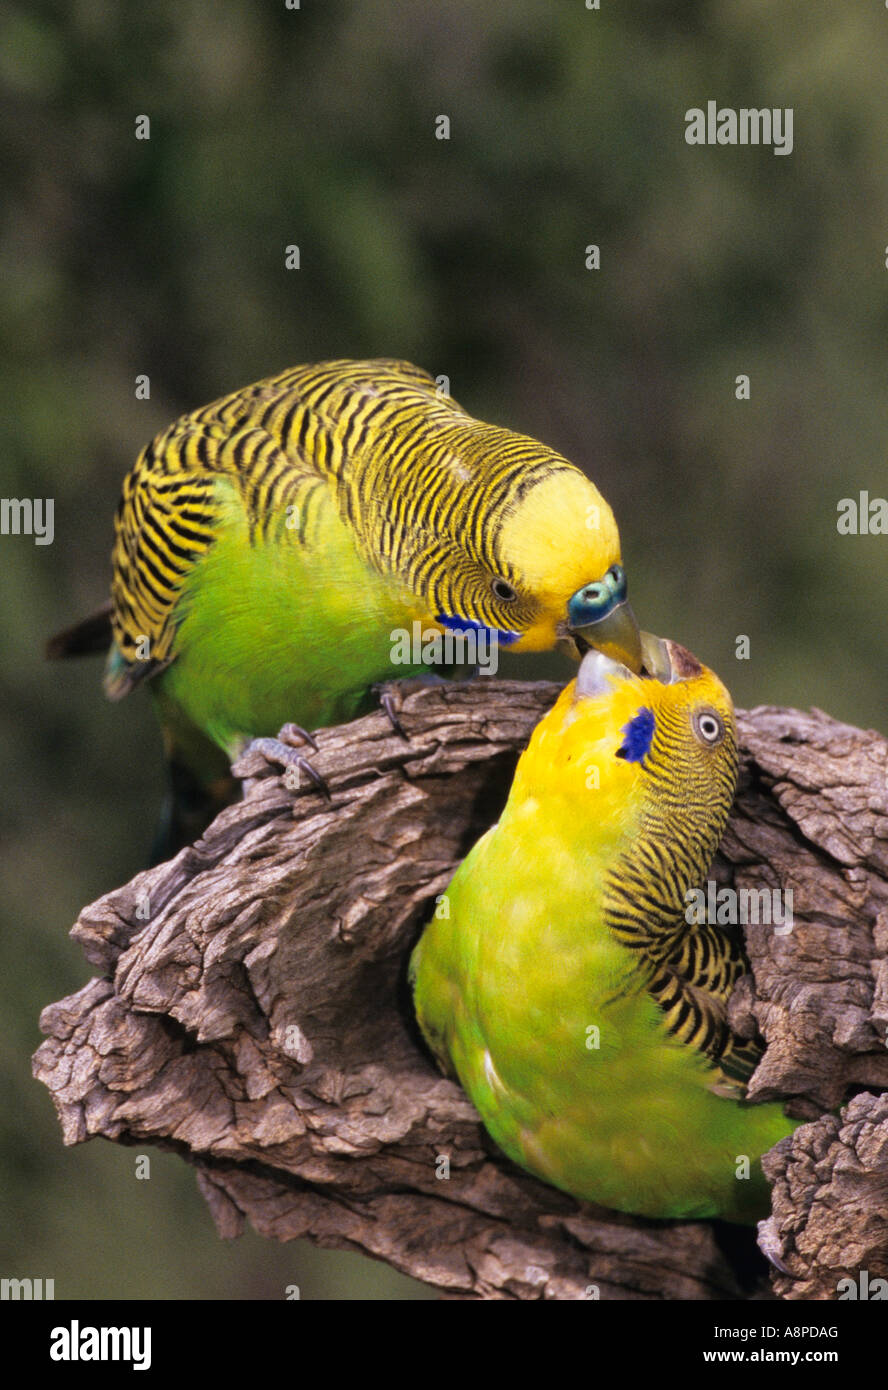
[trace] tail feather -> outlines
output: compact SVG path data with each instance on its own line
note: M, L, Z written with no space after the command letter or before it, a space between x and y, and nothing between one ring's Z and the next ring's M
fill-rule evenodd
M167 758L169 783L160 822L151 851L150 865L172 858L182 848L198 840L215 816L236 800L240 792L240 783L231 774L229 761L223 752L185 718L177 706L155 691ZM112 604L110 600L93 614L50 638L46 644L46 656L49 661L108 652L104 682L105 694L112 700L119 700L145 678L163 669L170 662L145 661L135 669L127 665L114 642L111 623Z
M162 733L168 777L168 789L151 856L152 865L170 859L181 849L199 839L215 816L237 799L240 793L240 782L232 776L230 761L226 753L191 722L177 702L165 693L161 682L151 688Z
M174 761L168 764L169 788L163 804L160 821L150 853L149 867L170 859L181 849L196 842L219 813L237 799L241 785L230 773L209 784L202 781L184 764Z
M108 651L112 643L111 611L113 606L109 600L93 614L50 638L45 649L47 659L54 660L77 656L97 654Z

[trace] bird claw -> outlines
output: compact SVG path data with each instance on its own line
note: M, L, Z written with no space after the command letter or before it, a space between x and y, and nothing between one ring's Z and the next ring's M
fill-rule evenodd
M270 762L278 763L287 769L296 768L298 788L298 773L304 772L310 779L318 790L328 801L332 801L330 790L325 780L291 741L286 742L280 737L259 737L251 741L244 749L245 753L253 751L258 752ZM298 738L316 750L317 745L313 738L293 723L283 726L280 732L290 740ZM290 786L285 776L285 784Z
M297 724L289 722L280 727L278 738L283 744L294 747L306 744L314 751L318 751L318 745L312 734Z
M780 1272L791 1279L795 1277L787 1267L780 1256L779 1252L783 1247L774 1221L773 1216L757 1223L757 1243L761 1251L772 1265Z
M442 676L433 672L428 672L418 676L408 677L383 684L378 684L373 687L374 692L378 695L381 706L396 733L406 741L410 740L398 717L395 697L403 698L416 690L420 690L431 686L448 685L453 683L454 678ZM479 667L472 667L463 678L469 679L477 675Z
M397 716L394 703L394 698L390 690L383 690L380 694L380 703L394 730L404 741L409 742L408 736L402 726Z

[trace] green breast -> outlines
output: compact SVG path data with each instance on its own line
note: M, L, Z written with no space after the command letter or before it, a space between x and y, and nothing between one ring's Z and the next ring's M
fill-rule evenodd
M515 837L488 833L462 865L447 893L450 917L432 920L410 962L418 1017L430 1045L459 1078L490 1133L507 1155L532 1173L584 1200L650 1217L722 1217L752 1221L768 1214L768 1191L758 1162L760 1155L795 1127L776 1105L753 1106L711 1093L714 1070L699 1053L668 1038L658 1006L637 982L632 955L603 928L594 908L600 870L593 856L580 865L540 823L535 827L533 855L522 855Z
M178 610L177 659L157 680L164 701L173 700L193 723L230 752L245 737L276 734L283 722L293 721L309 729L349 720L371 706L370 688L375 682L412 675L418 668L391 664L393 630L410 626L409 598L397 585L372 571L362 560L331 499L315 505L309 539L302 543L280 528L269 527L269 539L250 540L243 510L233 488L223 480L218 486L223 508L216 540L192 572Z

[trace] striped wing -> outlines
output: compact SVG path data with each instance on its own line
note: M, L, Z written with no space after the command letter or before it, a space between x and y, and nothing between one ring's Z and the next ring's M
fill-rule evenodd
M727 1018L727 1004L736 982L749 970L737 935L726 928L706 924L687 930L674 941L665 957L655 966L647 987L664 1013L668 1029L674 1037L704 1053L716 1065L729 1090L736 1086L745 1087L761 1057L763 1047L754 1041L742 1039L730 1029Z
M488 582L490 574L519 581L499 549L503 520L529 489L559 471L577 472L568 462L535 441L471 418L423 371L408 363L382 359L374 361L335 361L293 368L183 417L145 449L126 480L116 522L112 620L115 643L106 679L107 693L115 699L176 657L177 605L186 576L212 544L219 521L218 479L226 478L237 487L248 522L250 542L279 537L289 506L299 507L300 527L287 538L301 543L319 494L331 497L367 563L424 596L432 613L468 614L490 627L503 628ZM515 626L532 621L536 602L523 597L508 610Z
M344 480L352 453L368 428L367 411L378 409L382 423L400 397L406 396L417 409L436 399L434 379L408 363L383 360L371 362L340 361L297 367L243 389L181 418L145 448L126 479L116 518L112 590L112 625L114 641L105 680L107 694L115 700L176 658L177 607L185 579L213 543L220 516L218 481L227 477L238 489L248 522L250 542L280 536L291 506L297 507L298 525L286 534L291 542L304 543L319 493L334 489L341 512L351 523L355 503ZM391 483L375 499L377 514L383 511Z
M709 1057L725 1087L741 1095L764 1050L758 1042L743 1039L731 1030L727 1017L727 1003L738 979L750 971L737 930L707 923L692 925L685 920L684 883L699 881L701 864L709 863L715 847L710 843L696 845L689 841L672 846L668 852L644 840L635 847L633 862L623 861L608 881L605 905L605 920L612 933L635 953L640 980L662 1011L669 1035ZM627 979L625 988L633 988L632 979Z
M107 694L116 700L176 658L177 608L187 576L213 543L220 518L219 481L228 478L237 489L248 521L251 542L280 537L286 526L289 506L296 507L299 524L288 537L297 544L303 541L311 512L310 499L315 490L326 491L327 483L298 455L284 450L280 440L264 424L241 418L240 424L205 417L209 412L200 412L173 426L144 450L125 482L115 524L112 593L112 621L115 643L105 682Z

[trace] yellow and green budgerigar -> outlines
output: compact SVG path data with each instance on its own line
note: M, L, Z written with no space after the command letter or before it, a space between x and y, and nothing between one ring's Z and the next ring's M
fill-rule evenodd
M643 678L597 651L584 656L579 675L537 727L519 763L506 809L462 863L412 955L410 970L420 1028L443 1069L460 1080L495 1141L516 1164L580 1199L652 1218L722 1218L745 1223L768 1215L769 1196L759 1157L796 1127L777 1103L748 1104L744 1090L760 1054L760 1044L737 1037L727 1021L726 1004L736 980L748 969L738 937L688 912L688 894L702 882L724 830L735 790L738 756L732 701L721 681L683 648L646 637L645 667L658 678Z
M190 799L199 813L209 788L224 787L230 759L251 739L272 736L288 721L309 729L349 720L371 707L373 684L425 668L392 664L394 631L478 632L517 652L549 650L562 640L578 654L592 646L640 669L639 632L627 600L619 537L612 512L592 482L557 452L530 438L470 417L427 373L405 362L340 360L296 367L181 417L144 449L125 481L117 514L111 604L49 644L53 657L110 647L104 689L114 700L151 681L181 810Z

